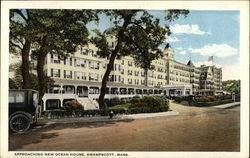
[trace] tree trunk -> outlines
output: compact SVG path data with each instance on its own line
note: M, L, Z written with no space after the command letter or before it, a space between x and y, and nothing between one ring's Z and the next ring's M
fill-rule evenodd
M145 73L145 86L148 86L148 69L146 69L148 68L144 69Z
M44 68L45 58L47 54L47 52L46 52L41 49L39 52L37 60L37 73L38 77L39 89L39 102L41 102L46 90L46 84L44 72Z
M104 103L104 99L106 91L108 78L112 69L112 68L114 64L114 62L118 52L114 52L116 51L112 52L109 62L107 66L107 69L102 80L102 84L101 91L98 102L100 107L101 108L103 109L107 108L105 104Z
M22 60L21 70L23 81L23 89L30 89L31 87L30 75L29 70L29 54L31 46L31 41L26 39L24 46L21 52Z
M98 100L99 106L102 109L106 109L107 107L104 102L104 99L106 92L108 78L113 67L115 59L117 55L121 48L122 40L123 42L124 34L125 30L130 23L131 21L131 19L134 13L132 13L125 17L124 22L122 27L119 31L118 35L118 39L117 44L114 50L112 51L111 56L109 60L109 62L107 66L107 69L102 80L102 83L101 92Z

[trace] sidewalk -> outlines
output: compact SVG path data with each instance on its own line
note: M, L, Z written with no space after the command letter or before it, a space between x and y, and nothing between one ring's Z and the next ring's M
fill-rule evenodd
M98 122L115 121L129 120L142 119L153 118L158 117L175 116L179 114L178 112L174 111L170 111L166 112L150 113L137 114L123 115L116 115L111 119L110 120L109 116L103 116L85 117L68 118L50 119L41 119L39 120L39 124L44 124L49 125L57 123L68 123L85 122Z
M231 108L237 106L241 105L240 104L240 102L235 102L231 103L219 105L209 107L211 108L213 108L222 109Z

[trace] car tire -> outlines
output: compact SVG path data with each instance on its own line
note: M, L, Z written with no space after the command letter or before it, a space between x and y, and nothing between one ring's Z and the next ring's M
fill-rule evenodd
M25 132L29 129L31 121L28 116L27 116L23 114L17 114L13 116L10 120L9 125L11 130L16 133L20 133L20 134Z

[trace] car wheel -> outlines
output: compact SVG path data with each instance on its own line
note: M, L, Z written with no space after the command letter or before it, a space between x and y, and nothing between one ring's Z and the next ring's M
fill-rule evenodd
M29 129L30 125L30 119L26 116L23 114L18 114L14 116L10 119L10 127L13 132L19 133L23 133L27 131Z

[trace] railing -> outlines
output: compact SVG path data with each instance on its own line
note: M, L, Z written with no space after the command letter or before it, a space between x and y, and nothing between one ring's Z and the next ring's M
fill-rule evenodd
M66 99L71 98L75 98L78 96L75 94L65 94L55 93L57 94L53 93L45 93L43 97L43 99Z

